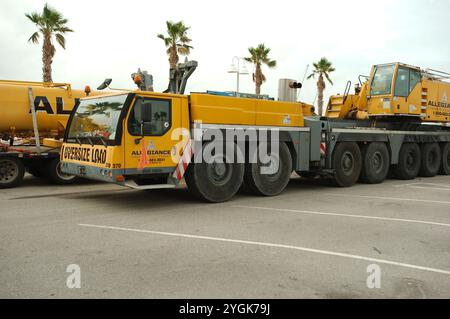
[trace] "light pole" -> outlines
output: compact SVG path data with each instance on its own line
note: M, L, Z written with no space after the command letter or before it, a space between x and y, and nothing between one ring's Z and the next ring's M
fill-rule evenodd
M239 94L239 80L241 73L242 75L249 74L247 69L245 65L245 61L244 58L236 56L234 56L232 60L232 63L228 73L236 73L236 93ZM240 62L241 60L244 62L242 68L241 70L241 67Z

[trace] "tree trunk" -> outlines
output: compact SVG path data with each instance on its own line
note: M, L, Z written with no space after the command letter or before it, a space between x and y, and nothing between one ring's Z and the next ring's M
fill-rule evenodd
M179 58L177 52L176 45L171 47L169 58L170 69L175 69L179 60Z
M320 73L319 78L317 83L318 93L318 115L321 116L323 115L323 93L325 88L325 84L322 73L321 75Z
M43 81L46 82L53 82L52 77L52 61L55 53L55 49L51 42L51 36L47 35L44 38L42 50L43 74Z
M255 73L255 92L258 96L261 92L261 86L263 82L263 76L260 63L258 63L256 64Z

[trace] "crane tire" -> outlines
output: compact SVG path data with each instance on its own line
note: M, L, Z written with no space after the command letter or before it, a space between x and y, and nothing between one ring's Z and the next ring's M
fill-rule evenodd
M404 143L401 148L399 154L399 163L393 166L393 171L395 175L398 179L405 180L410 180L415 178L418 176L421 165L421 152L420 148L417 143Z
M234 160L240 157L236 154L241 151L235 144L234 150L234 154L214 154L211 163L206 162L204 158L201 163L190 162L185 174L186 183L190 192L196 197L207 202L214 203L224 202L232 198L240 188L243 180L244 170L244 163L238 163ZM219 163L221 158L224 163Z
M442 144L441 151L442 156L441 165L439 173L442 175L450 175L450 143L448 142Z
M333 153L332 160L334 171L334 182L336 186L343 187L347 187L351 186L355 184L359 178L361 172L362 166L362 157L360 149L357 143L353 142L339 142L335 147Z
M288 146L283 142L279 142L278 154L272 153L268 154L271 158L271 163L277 163L273 173L263 172L265 165L255 158L253 163L249 162L245 164L244 183L248 191L254 195L267 196L274 196L280 194L286 187L289 182L292 171L292 158Z
M388 149L385 143L381 142L374 142L366 144L362 148L362 162L363 164L360 178L361 182L369 184L378 184L384 181L387 177L389 171L390 165L390 158Z
M58 185L67 185L72 184L77 180L77 176L63 173L60 169L60 159L58 158L54 158L47 163L44 169L46 179L47 177L50 182L51 182Z
M419 175L423 177L432 177L437 175L440 169L441 165L441 150L438 143L434 142L435 143L426 143L422 144L421 151L421 158L422 158L420 170Z

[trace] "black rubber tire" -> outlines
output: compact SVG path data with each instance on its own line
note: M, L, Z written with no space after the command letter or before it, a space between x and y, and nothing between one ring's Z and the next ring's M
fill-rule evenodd
M249 192L256 195L267 196L274 196L280 194L286 187L289 182L292 171L292 158L288 147L284 142L280 142L278 154L274 154L274 160L278 160L279 163L277 172L273 174L262 174L261 171L265 165L263 165L258 159L257 163L245 163L244 184Z
M422 158L420 170L419 175L423 177L432 177L437 175L440 169L441 165L441 150L438 143L424 143L421 147L421 158Z
M72 184L77 180L77 176L73 175L70 175L62 173L59 169L60 160L59 158L55 158L51 160L46 164L45 168L43 168L45 175L49 180L51 182L58 185L67 185Z
M22 183L25 172L25 167L22 160L15 157L0 157L0 189L11 188L18 186Z
M410 180L415 178L418 176L421 164L421 152L420 148L417 143L404 143L401 148L399 154L399 162L392 167L394 173L397 178L403 180Z
M448 143L443 143L441 146L441 165L440 169L439 174L444 175L450 175L450 143L446 142Z
M234 154L216 155L229 159L222 165L218 164L208 163L203 160L202 163L190 163L185 174L186 183L190 192L196 197L202 200L213 203L223 202L232 198L240 188L243 181L244 171L244 163L237 163L234 159L243 157L238 157L237 152L241 152L236 145L234 148ZM217 179L223 178L225 180L215 180L213 175L217 173ZM221 174L221 170L225 170L223 174Z
M362 166L362 157L360 149L357 143L353 142L341 142L336 145L332 156L332 160L334 171L334 182L336 186L343 187L349 187L355 184L359 178L361 172Z
M373 142L367 144L362 147L362 169L360 179L361 182L369 184L378 184L383 182L387 177L389 171L390 165L390 157L388 149L385 143L381 142Z

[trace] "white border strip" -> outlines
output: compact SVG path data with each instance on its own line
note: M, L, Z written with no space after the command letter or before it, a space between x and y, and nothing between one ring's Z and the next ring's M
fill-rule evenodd
M125 231L150 234L183 238L208 240L213 241L234 243L269 247L289 249L314 253L325 255L334 256L366 261L373 263L379 263L403 267L417 270L421 270L436 273L450 275L450 270L446 270L398 262L381 259L373 258L350 254L309 248L297 246L262 242L251 241L216 237L202 236L178 233L164 232L148 230L109 226L88 224L78 224L79 226L102 229Z

